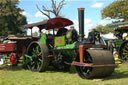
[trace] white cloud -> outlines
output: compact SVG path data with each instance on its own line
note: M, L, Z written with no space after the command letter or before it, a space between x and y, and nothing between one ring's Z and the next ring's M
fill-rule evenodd
M86 24L89 29L94 27L94 25L92 21L90 20L92 19L87 19L86 17L85 21L85 25L86 27Z
M85 32L87 32L91 29L95 27L95 26L91 20L92 19L89 19L85 18L84 21L84 26ZM73 20L75 27L75 29L76 27L78 31L79 29L79 27L78 20Z
M105 20L101 20L99 23L99 25L104 25L102 26L106 25L106 21Z
M19 13L21 14L28 17L32 17L32 15L28 13L23 11L24 12Z
M47 16L43 15L39 10L35 15L35 17L45 17Z
M28 24L35 23L33 21L29 21Z
M99 8L103 6L105 4L103 3L96 3L90 6L94 8Z
M78 25L78 20L75 20L73 21L74 25Z
M106 26L104 25L109 24L113 22L110 20L104 19L102 20L97 24L99 25L101 25Z
M23 11L23 12L20 13L23 15L27 15L27 13Z
M84 21L84 29L85 37L87 37L90 30L95 27L95 26L91 19L85 18ZM77 31L79 31L79 24L78 20L74 20L73 23L74 21L74 25Z

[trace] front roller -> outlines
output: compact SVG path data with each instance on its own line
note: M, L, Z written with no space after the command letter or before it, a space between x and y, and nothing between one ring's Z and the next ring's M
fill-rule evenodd
M29 46L27 50L27 54L25 58L26 60L27 66L30 70L39 72L44 71L45 71L49 63L49 59L47 57L49 53L48 50L47 46L45 44L38 42L32 42Z
M115 66L115 63L114 58L111 52L106 50L96 50L92 49L94 50L89 49L91 50L86 50L82 51L84 52L84 55L82 61L81 60L79 56L77 56L76 61L78 61L73 64L76 65L76 69L80 77L85 78L89 78L87 79L92 78L103 77L111 75L114 70Z

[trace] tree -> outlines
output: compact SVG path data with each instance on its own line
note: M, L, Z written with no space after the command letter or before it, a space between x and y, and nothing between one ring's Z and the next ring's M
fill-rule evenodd
M128 0L115 0L115 1L111 3L111 4L106 7L102 9L102 17L103 19L106 18L114 19L114 22L127 21L128 21Z
M24 17L21 13L23 10L17 7L17 6L19 2L19 0L1 0L0 3L0 28L1 32L0 30L0 36L8 36L6 35L13 34L22 33L21 26L25 24L26 24L26 20L25 15Z
M43 5L42 7L42 11L38 6L37 4L37 8L39 11L50 19L51 19L50 13L54 14L55 16L56 17L61 16L59 14L61 10L65 4L65 0L61 0L58 4L58 6L56 2L57 1L51 0L52 4L52 8L51 6L52 9L47 8L49 7Z
M102 33L100 34L106 34L110 32L112 32L113 34L114 30L115 29L110 28L109 25L101 26L103 25L99 25L97 26L95 27L97 28L93 28L100 32Z

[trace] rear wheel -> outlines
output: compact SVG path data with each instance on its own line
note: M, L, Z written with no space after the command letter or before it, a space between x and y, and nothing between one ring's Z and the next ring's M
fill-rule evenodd
M49 59L47 58L48 54L48 49L46 45L42 43L38 42L34 42L30 44L27 50L27 55L31 56L32 59L31 62L27 63L28 68L33 71L39 71L37 72L45 71L49 63Z

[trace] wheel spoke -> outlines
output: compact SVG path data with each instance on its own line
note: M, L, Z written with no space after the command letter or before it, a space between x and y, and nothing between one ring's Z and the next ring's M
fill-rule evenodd
M128 50L124 49L123 50L124 52L128 52Z
M39 56L41 56L42 52L41 53L41 48L38 46L36 46L35 50L36 48L36 54Z
M127 49L128 51L128 45L124 47Z
M39 51L38 56L41 56L42 54L42 52L40 52Z
M38 61L42 62L42 59L38 58Z
M41 63L39 60L37 63L37 69L40 69Z
M79 66L78 65L77 70L80 76L85 77L83 78L88 78L89 77L92 70L91 71L92 67L89 67ZM85 53L87 53L86 58L85 56L83 62L86 63L92 63L92 59L90 55L89 56L88 52ZM81 59L77 59L79 60ZM78 62L79 62L80 61L78 61Z
M34 65L36 64L32 65L32 69L31 67L32 71L35 71L35 67L36 65Z
M34 47L32 50L32 55L35 55L36 52Z
M128 58L128 55L123 56L123 58L127 60L128 60L127 56Z
M36 52L38 55L39 52L39 48L41 47L37 46L36 47Z
M124 55L128 55L128 53L121 53Z
M83 67L83 71L86 72L87 68L88 67Z
M37 65L38 62L36 60L32 66L34 71L38 70L38 63Z

